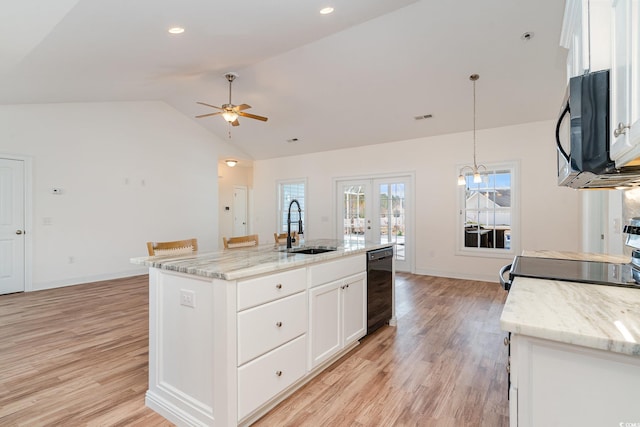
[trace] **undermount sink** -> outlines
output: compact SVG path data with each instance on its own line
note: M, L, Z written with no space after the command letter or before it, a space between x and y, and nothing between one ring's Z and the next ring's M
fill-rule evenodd
M281 251L296 254L319 254L334 251L338 248L322 247L304 247L300 248L285 249Z

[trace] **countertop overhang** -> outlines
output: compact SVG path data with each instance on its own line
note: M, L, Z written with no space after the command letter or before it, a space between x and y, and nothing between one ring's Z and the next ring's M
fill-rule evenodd
M346 242L341 240L331 239L315 239L306 241L294 248L310 247L325 248L336 248L336 250L319 254L305 254L286 252L284 245L260 245L252 247L206 252L198 252L191 254L177 256L173 255L131 258L130 263L209 278L214 278L226 280L236 280L248 277L280 271L336 259L345 256L354 255L372 250L394 246L394 243L378 243L354 240Z
M514 333L560 342L640 357L640 290L628 288L552 280L518 277L513 280L500 320L502 329ZM592 260L589 256L580 257L577 253L572 259ZM535 253L526 253L527 256L535 256Z

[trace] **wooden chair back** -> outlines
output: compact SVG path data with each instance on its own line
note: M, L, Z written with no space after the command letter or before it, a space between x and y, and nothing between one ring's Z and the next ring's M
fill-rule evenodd
M237 248L257 246L259 243L259 239L257 234L252 235L240 236L227 238L223 236L223 241L224 249L232 249Z
M195 252L198 250L197 238L183 240L163 242L147 242L147 248L150 256L161 255L176 255L187 254Z
M277 234L279 233L274 233L274 238L275 242L277 245L286 244L287 240L287 233L283 233ZM296 241L298 241L298 233L299 232L295 231L291 233L291 237Z

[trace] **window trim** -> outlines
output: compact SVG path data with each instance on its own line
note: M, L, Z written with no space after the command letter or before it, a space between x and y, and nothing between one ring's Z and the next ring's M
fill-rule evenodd
M303 221L303 228L304 234L307 234L307 215L306 213L308 209L308 185L307 178L296 178L292 179L286 179L276 180L276 191L277 195L276 206L276 227L277 233L286 233L286 225L283 230L280 228L282 224L280 223L283 213L280 208L283 207L283 193L282 191L283 185L290 184L303 184L304 188L304 198Z
M458 186L456 177L459 175L461 168L466 165L460 164L456 165L455 173L451 180L456 184L456 209L455 234L456 238L455 251L455 255L460 256L470 256L490 258L497 258L512 259L515 255L520 253L521 241L520 210L520 162L516 160L510 161L490 163L483 163L490 172L498 170L510 170L511 174L511 244L510 249L496 248L472 248L464 246L464 231L465 186Z

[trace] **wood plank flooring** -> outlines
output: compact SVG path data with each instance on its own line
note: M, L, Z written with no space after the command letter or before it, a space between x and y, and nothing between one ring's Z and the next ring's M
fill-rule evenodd
M507 357L502 341L505 335L499 328L499 318L506 294L498 284L403 274L398 274L396 286L398 326L382 328L362 341L361 345L317 377L257 422L254 426L508 426L507 378L505 368ZM0 296L0 426L169 426L173 425L144 406L144 394L147 388L148 330L148 276L129 278L29 293Z

